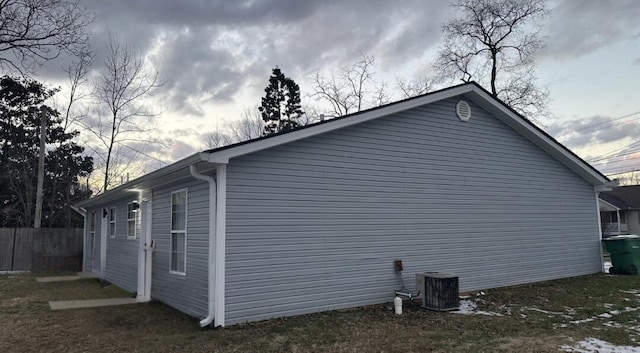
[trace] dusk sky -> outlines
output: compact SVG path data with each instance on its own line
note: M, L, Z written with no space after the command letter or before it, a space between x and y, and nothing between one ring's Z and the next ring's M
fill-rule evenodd
M92 28L92 41L96 54L94 69L99 70L104 62L104 51L108 30L139 48L157 65L164 84L157 92L152 102L163 111L154 123L164 144L149 148L147 153L169 163L202 149L201 135L230 120L239 118L243 110L258 105L272 68L277 65L301 86L303 104L313 104L311 76L316 69L322 72L336 71L354 62L362 53L375 57L377 78L386 81L391 89L395 88L396 77L411 79L428 74L442 40L442 24L455 15L447 1L412 0L396 2L379 0L337 1L305 1L287 0L253 1L87 0L82 3L97 16ZM546 46L537 58L539 83L551 92L551 111L556 118L539 121L542 128L605 173L616 173L640 168L640 95L640 0L558 0L549 2L550 16L542 23ZM63 85L63 73L60 69L66 59L61 57L40 70L38 78L56 85ZM163 166L158 161L151 161L151 169ZM402 99L402 95L396 91L392 100Z

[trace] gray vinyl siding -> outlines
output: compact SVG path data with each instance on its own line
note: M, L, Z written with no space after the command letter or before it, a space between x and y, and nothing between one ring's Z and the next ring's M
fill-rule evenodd
M133 195L105 205L104 207L108 209L112 207L116 207L116 218L115 237L111 237L107 226L106 240L107 244L105 272L103 276L106 280L130 292L137 292L138 270L139 242L139 236L135 239L127 238L127 204L138 199ZM109 217L101 219L104 222L109 222Z
M405 284L414 289L414 272L443 271L459 274L461 291L496 287L600 272L600 259L596 201L593 186L503 123L472 103L473 116L469 122L461 122L455 115L455 98L232 159L228 165L226 261L226 324L265 319L390 301L400 282L393 268L393 259L403 260Z
M152 218L152 239L155 240L156 247L153 257L152 284L151 293L152 297L194 317L203 317L207 315L208 285L208 252L209 190L208 183L191 179L165 187L153 189ZM187 242L186 271L185 275L170 273L170 242L171 208L171 192L183 189L187 189Z

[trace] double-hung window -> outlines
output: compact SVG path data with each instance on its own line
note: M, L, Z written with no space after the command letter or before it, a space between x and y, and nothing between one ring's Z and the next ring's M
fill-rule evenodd
M112 206L109 210L108 215L109 219L108 228L108 233L110 237L114 238L116 235L116 208Z
M170 271L174 273L185 274L186 272L186 240L187 234L186 230L187 218L187 190L180 190L172 193L171 196L171 260Z
M138 203L134 202L127 203L127 237L134 240L137 236L137 232L138 208Z

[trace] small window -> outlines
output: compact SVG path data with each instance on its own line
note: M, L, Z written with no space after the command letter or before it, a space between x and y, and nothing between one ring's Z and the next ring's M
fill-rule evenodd
M137 236L137 231L139 208L139 204L136 202L130 202L127 206L127 237L134 240Z
M626 212L620 212L620 222L624 224L626 224L627 223L626 218Z
M172 192L171 203L171 260L170 271L174 273L185 274L186 272L186 239L187 235L186 231L187 213L187 190Z
M116 209L115 207L111 207L110 209L109 207L109 218L108 233L110 237L114 238L116 235Z

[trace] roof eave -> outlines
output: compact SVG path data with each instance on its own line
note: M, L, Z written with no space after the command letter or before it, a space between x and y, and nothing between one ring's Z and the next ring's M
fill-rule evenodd
M593 185L609 190L611 181L605 176L543 131L494 97L475 82L457 86L367 111L350 116L346 119L341 118L307 128L241 145L233 146L229 148L207 152L203 152L203 158L210 162L228 162L229 159L286 143L298 140L392 114L456 96L465 96L492 114L558 160Z
M216 150L202 153L207 156L207 161L212 162L228 161L229 159L283 144L357 124L424 105L456 96L463 95L473 90L475 86L468 84L463 84L431 93L365 111L334 119L321 124L264 139L260 139L250 143L241 144L220 150Z
M147 174L130 181L106 192L86 200L80 202L75 206L85 208L111 201L124 197L126 192L136 192L142 188L146 188L151 182L171 173L183 169L189 168L189 165L203 161L207 157L200 153L196 153L176 162Z

